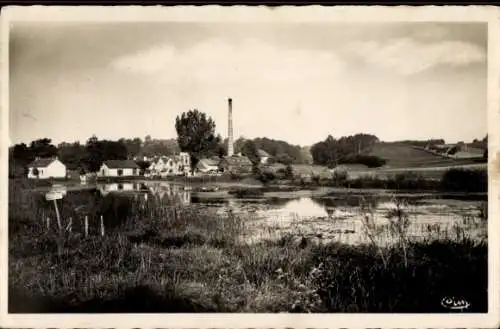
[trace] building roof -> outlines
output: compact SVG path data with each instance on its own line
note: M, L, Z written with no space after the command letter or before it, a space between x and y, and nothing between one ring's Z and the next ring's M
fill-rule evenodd
M40 158L42 159L37 159L30 164L29 167L43 168L48 167L51 163L55 161L57 159L51 158Z
M258 152L259 157L270 157L271 155L264 150L263 149L259 149Z
M200 163L207 166L218 166L219 161L215 159L211 158L202 158L204 159L200 159L199 163Z
M248 157L244 156L225 156L222 161L225 161L228 165L239 166L251 166L252 164Z
M108 168L119 169L123 169L127 168L138 169L139 167L135 161L131 160L107 160L102 164L105 164Z

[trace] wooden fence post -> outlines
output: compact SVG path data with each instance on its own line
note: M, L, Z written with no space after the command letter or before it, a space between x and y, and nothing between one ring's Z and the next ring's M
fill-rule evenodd
M84 218L84 225L85 237L89 236L88 235L88 217L87 214Z
M69 218L69 223L67 227L66 226L66 230L69 232L72 232L72 217Z
M54 198L54 203L56 214L58 225L59 230L61 231L62 229L62 224L61 222L59 210L57 204L57 202Z
M103 219L103 217L101 214L100 218L101 234L101 236L104 236L105 235L105 231Z

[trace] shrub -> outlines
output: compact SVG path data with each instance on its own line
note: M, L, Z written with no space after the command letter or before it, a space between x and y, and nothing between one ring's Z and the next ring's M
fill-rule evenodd
M332 182L334 186L338 186L338 187L347 185L348 179L348 174L346 170L342 169L337 169L333 172L332 177Z
M488 178L486 169L471 169L453 168L446 171L441 180L441 189L444 191L451 191L455 192L459 191L464 192L487 192L487 184Z
M285 179L292 179L294 178L294 174L293 169L291 165L292 164L287 164L285 168Z
M263 191L261 189L255 188L238 188L240 189L233 190L228 192L229 194L234 195L238 198L255 197L260 197L263 195Z
M387 161L384 159L376 156L366 155L355 155L357 156L348 157L340 161L341 164L359 164L364 165L370 168L375 168L380 167L386 164Z
M269 171L262 171L257 177L257 179L261 182L265 184L276 179L276 177L274 173Z

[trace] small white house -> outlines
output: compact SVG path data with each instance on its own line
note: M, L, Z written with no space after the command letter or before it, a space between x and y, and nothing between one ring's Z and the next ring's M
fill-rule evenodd
M123 177L138 176L140 173L140 169L136 162L132 160L107 160L102 164L98 174L98 176L103 177Z
M196 171L203 174L213 172L218 172L219 170L219 165L220 159L210 158L202 158L204 159L200 159L196 167Z
M265 151L261 149L258 150L258 156L259 154L261 164L267 164L271 155Z
M52 158L38 158L28 166L28 179L37 179L60 178L66 178L67 169L65 165L56 157Z

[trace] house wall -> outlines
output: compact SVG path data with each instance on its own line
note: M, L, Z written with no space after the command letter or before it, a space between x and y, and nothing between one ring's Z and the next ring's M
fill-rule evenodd
M103 164L99 172L99 176L104 177L117 177L130 176L134 176L138 175L139 169L127 168L125 168L121 169L122 175L119 175L118 172L120 169L115 168L109 168L104 164Z
M196 169L200 172L217 171L219 170L219 166L207 164L205 161L201 160L202 161L198 162Z
M34 167L30 167L29 170L28 174L28 178L34 179L39 178L39 179L58 178L65 178L66 176L66 167L62 162L58 160L55 160L46 167L41 167L37 168L39 173L38 178L37 176L33 174Z
M150 169L153 175L169 176L170 175L177 175L189 172L189 166L190 162L189 160L189 156L186 152L185 154L181 154L181 160L176 160L172 158L168 158L167 160L163 159L159 159L156 163L151 163Z

